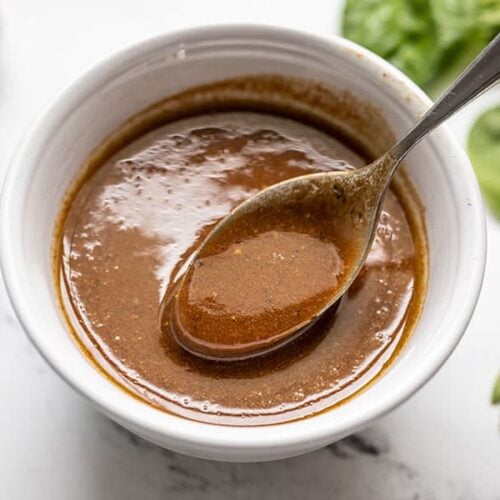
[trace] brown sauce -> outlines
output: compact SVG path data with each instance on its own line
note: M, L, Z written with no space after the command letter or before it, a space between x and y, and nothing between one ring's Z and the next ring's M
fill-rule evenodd
M311 317L327 303L331 293L338 285L338 276L343 272L343 262L335 245L316 234L310 234L310 226L303 226L289 217L274 218L263 221L246 220L245 231L238 231L236 240L214 241L196 262L178 293L175 302L177 314L174 321L183 329L183 340L193 339L193 347L190 351L217 358L233 357L246 352L262 351L269 342Z
M108 140L92 160L63 209L54 263L59 271L61 299L71 327L91 360L118 384L148 403L186 418L229 425L256 425L278 423L310 415L345 401L381 373L407 339L422 307L426 278L425 238L412 189L401 181L399 189L388 191L374 243L363 271L338 306L299 339L269 355L247 361L223 363L200 359L184 351L160 326L160 304L165 293L172 294L188 260L209 230L232 208L262 188L288 178L313 172L361 166L371 159L366 148L324 127L311 126L319 120L303 120L304 115L264 100L262 86L258 89L264 104L252 106L243 98L220 99L216 107L196 107L192 98L181 107L188 111L146 121L156 112L154 107ZM283 259L299 258L297 281L304 281L303 289L290 290L283 266L259 274L265 279L283 279L283 293L272 298L272 308L283 311L283 321L297 304L314 291L330 286L340 262L330 245L302 232L301 237L288 240L287 232L270 231L238 248L228 248L234 258L263 255L260 250L268 247L265 237L280 238L287 253ZM261 264L253 258L219 298L232 311L252 316L258 311L247 311L245 297L258 282L251 281ZM214 262L211 278L218 287L220 270ZM264 299L256 304L265 312L270 304ZM297 258L297 244L308 250ZM172 98L167 102L182 102L182 97Z

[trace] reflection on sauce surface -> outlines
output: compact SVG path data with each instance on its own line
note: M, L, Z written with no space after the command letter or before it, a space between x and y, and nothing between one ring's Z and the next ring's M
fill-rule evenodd
M61 285L76 333L94 360L114 379L151 404L193 419L224 424L241 425L277 423L305 416L329 407L353 394L379 373L400 344L414 294L417 260L424 258L416 249L406 214L393 191L388 192L373 246L364 270L338 306L298 340L266 357L234 363L220 363L199 359L183 351L170 336L161 334L159 308L164 292L169 294L185 268L186 261L215 223L233 207L263 187L291 177L324 170L343 169L362 166L367 161L333 137L306 125L284 118L244 111L209 114L183 119L155 129L119 151L82 184L68 212L63 233ZM227 290L228 296L219 298L230 308L245 311L245 290ZM336 265L328 249L317 248L314 257L324 265ZM288 308L287 297L277 297L276 307ZM239 289L248 277L242 275L231 285ZM304 294L309 285L304 276ZM255 272L255 263L246 271ZM325 279L312 275L311 280Z

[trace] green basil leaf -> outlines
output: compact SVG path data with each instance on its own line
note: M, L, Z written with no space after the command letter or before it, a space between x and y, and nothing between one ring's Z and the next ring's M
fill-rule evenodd
M495 405L496 404L500 404L500 375L498 375L493 390L491 402Z
M471 129L469 135L467 147L468 153L475 170L486 202L492 210L494 214L500 217L500 106L487 111L479 117Z
M342 31L345 36L375 52L399 68L433 96L438 96L481 50L500 30L500 0L346 0L342 27Z
M435 72L435 66L438 62L434 50L437 40L428 0L347 0L345 6L342 29L343 35L364 46L388 60L402 70L417 83L422 84L429 80Z

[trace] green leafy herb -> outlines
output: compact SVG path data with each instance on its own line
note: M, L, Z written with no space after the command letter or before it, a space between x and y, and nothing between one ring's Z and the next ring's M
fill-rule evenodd
M493 389L492 398L492 404L500 404L500 375L497 376L496 382Z
M345 36L377 53L398 67L417 83L433 95L440 93L500 30L500 0L346 0L342 30Z
M500 106L489 110L480 116L473 126L469 134L468 143L468 153L476 172L485 200L496 216L500 217Z

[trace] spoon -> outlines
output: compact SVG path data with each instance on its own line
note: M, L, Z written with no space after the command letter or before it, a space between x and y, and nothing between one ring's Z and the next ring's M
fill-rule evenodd
M373 241L385 193L397 168L409 152L431 131L498 80L500 76L500 35L497 35L448 90L422 117L409 132L377 160L360 169L310 174L290 179L264 189L241 204L215 226L197 250L173 295L164 298L161 322L181 347L199 357L228 361L245 359L266 354L288 343L306 331L341 298L361 270Z

